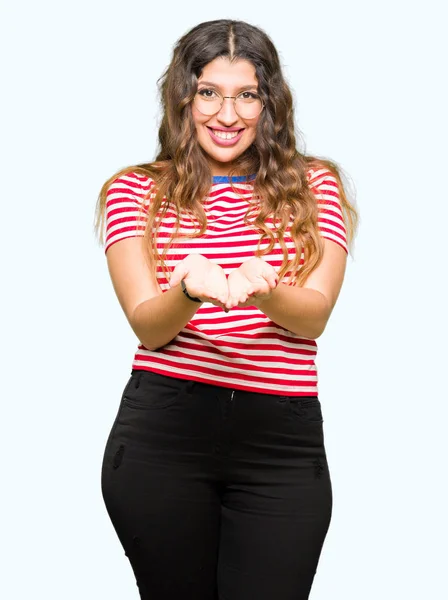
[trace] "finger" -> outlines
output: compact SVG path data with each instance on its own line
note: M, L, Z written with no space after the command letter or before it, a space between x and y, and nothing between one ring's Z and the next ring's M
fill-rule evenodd
M221 268L220 269L212 268L210 271L204 274L205 287L210 293L214 298L221 299L227 299L228 291L227 279L225 277Z
M227 303L229 296L229 291L226 283L226 288L220 292L220 293L218 296L219 300L225 305Z
M170 287L174 287L180 284L181 280L185 278L189 274L189 270L184 263L177 264L172 273L169 282Z
M276 282L279 278L278 274L272 266L267 263L265 263L265 268L262 269L261 275L264 280L268 282L268 283L271 287L276 285Z
M223 305L227 302L228 298L228 290L226 289L224 290L210 286L207 286L205 292L212 302L217 305L219 304Z
M210 283L210 288L216 291L216 296L224 305L227 301L229 296L229 288L228 284L227 279L224 274L221 275L214 279Z
M271 289L275 289L277 287L279 280L277 273L273 272L275 273L272 273L268 276L267 281Z
M237 306L238 305L238 301L233 295L229 294L228 298L225 304L225 308L228 310L229 310Z

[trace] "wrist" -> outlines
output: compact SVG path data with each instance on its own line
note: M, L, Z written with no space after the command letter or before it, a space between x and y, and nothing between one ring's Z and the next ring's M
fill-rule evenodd
M201 302L203 301L198 298L192 296L188 293L185 282L184 280L181 280L181 285L182 291L187 298L192 301L198 303L203 303Z
M272 300L275 304L275 302L279 295L278 285L277 284L276 288L272 289L268 296L261 297L256 299L257 301L255 305L260 309L264 306L269 306Z

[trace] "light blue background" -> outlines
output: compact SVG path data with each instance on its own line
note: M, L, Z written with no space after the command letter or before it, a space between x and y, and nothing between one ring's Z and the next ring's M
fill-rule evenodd
M96 197L103 182L119 168L154 158L158 120L156 80L170 60L173 43L194 24L217 18L238 18L263 27L275 42L296 100L297 121L309 152L335 159L354 182L361 219L354 260L350 257L344 286L326 331L318 341L319 386L334 497L333 515L313 587L311 600L423 600L446 600L447 511L447 345L446 296L447 164L446 16L441 2L355 2L350 0L288 3L279 1L173 2L82 0L75 2L2 0L0 34L3 90L1 96L2 315L1 542L3 556L0 595L6 599L86 600L138 598L134 577L105 509L100 492L100 470L104 446L129 374L137 342L114 295L102 249L95 243L92 226Z

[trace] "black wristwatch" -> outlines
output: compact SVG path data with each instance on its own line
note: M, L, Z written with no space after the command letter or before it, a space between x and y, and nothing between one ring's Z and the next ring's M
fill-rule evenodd
M181 280L181 284L182 290L186 297L191 300L195 302L202 303L202 302L203 301L198 298L190 296L186 288L185 281L183 280Z

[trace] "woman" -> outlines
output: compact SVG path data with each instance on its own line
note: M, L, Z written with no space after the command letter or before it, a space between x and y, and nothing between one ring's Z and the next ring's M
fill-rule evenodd
M322 409L318 397L315 341L323 332L343 283L348 245L355 231L357 214L346 198L336 164L304 155L296 150L292 96L282 74L277 51L263 31L241 21L219 20L199 24L177 42L171 63L161 79L163 117L159 132L160 151L154 162L124 169L104 183L97 209L97 231L106 224L105 250L112 282L123 311L140 342L105 449L101 484L107 511L133 569L141 598L155 600L299 600L308 598L332 512L332 491L324 444Z

